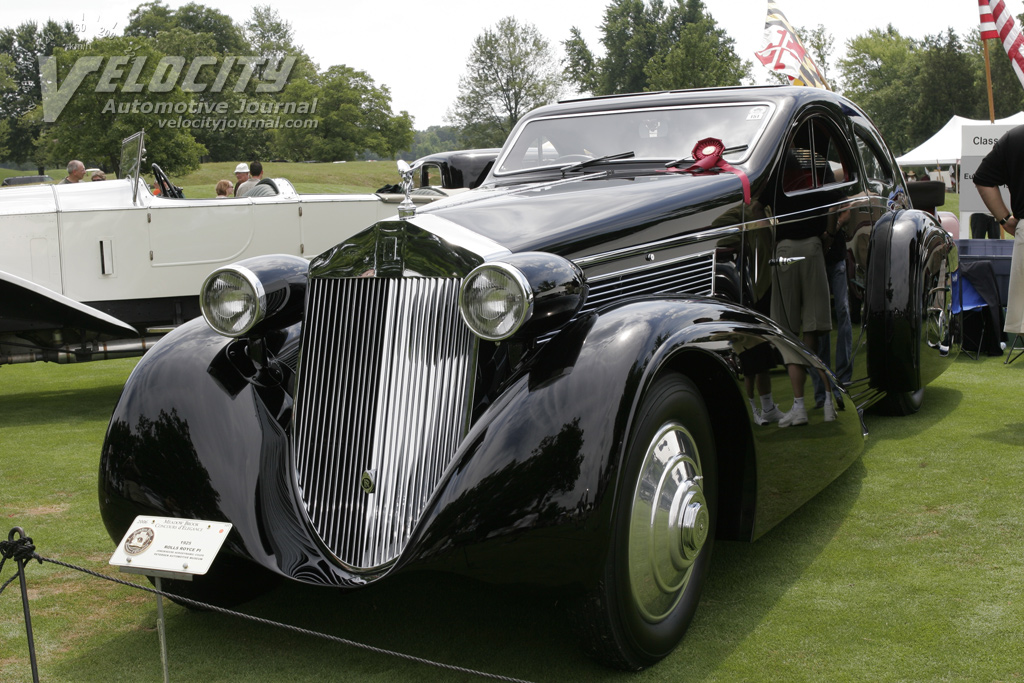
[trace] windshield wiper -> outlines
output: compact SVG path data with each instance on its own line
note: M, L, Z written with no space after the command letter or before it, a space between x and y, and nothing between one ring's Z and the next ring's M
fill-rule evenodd
M635 153L631 151L617 154L603 156L570 163L562 166L533 166L512 170L502 171L500 176L507 176L524 174L549 172L553 170L561 171L564 177L565 171L573 171L594 164L601 162L634 157Z
M671 168L686 163L691 164L696 161L692 156L678 159L665 164L665 168ZM741 145L736 147L726 148L723 150L722 155L746 150L749 145Z
M602 156L575 162L563 166L559 169L562 173L564 178L565 172L573 171L602 162L622 159L633 158L636 154L632 151Z

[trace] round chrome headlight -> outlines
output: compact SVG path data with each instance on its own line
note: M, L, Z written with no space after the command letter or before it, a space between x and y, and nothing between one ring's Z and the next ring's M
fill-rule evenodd
M264 318L266 310L266 297L264 288L258 277L250 270L242 266L234 265L213 272L205 281L201 291L200 302L202 313L208 324L217 332L225 336L238 337L245 334Z
M533 308L533 295L526 277L517 269L504 263L496 262L481 265L470 272L463 284L460 294L460 312L466 323L477 336L490 341L504 340L514 335L531 316Z

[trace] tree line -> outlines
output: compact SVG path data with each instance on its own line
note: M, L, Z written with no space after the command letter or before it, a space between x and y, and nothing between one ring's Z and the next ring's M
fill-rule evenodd
M716 22L701 0L610 0L599 31L603 55L586 43L578 26L560 43L565 51L558 70L551 45L531 28L508 17L476 40L460 86L460 97L447 115L450 126L417 133L414 148L427 153L445 142L443 134L474 147L498 146L525 109L549 103L568 92L610 95L634 92L778 82L788 82L784 76L763 70L755 77L751 63L735 52L735 41ZM987 89L983 53L977 24L961 35L952 30L918 39L905 37L892 25L873 29L848 41L838 60L834 60L835 40L824 26L795 29L832 88L866 109L897 156L911 150L939 130L954 115L978 119L988 119ZM1004 118L1024 109L1024 92L998 39L989 41L995 118ZM532 83L507 48L500 50L495 45L530 45L535 64L543 64ZM506 37L518 32L518 41Z
M408 159L451 149L500 146L516 122L531 109L577 93L598 95L785 81L771 72L753 73L752 62L737 55L734 40L713 19L702 0L610 0L599 28L601 49L587 44L577 26L556 47L532 25L511 16L486 29L474 40L460 77L458 96L447 111L446 124L415 132L409 112L392 112L390 91L366 73L340 64L321 69L295 40L292 27L268 6L257 6L241 25L220 11L192 2L175 10L154 0L133 9L121 35L103 35L85 43L70 22L28 23L0 30L0 159L53 167L73 157L116 171L119 140L143 127L150 131L147 156L173 173L186 173L205 161L249 159L330 160L401 156ZM831 86L865 108L897 155L931 137L953 115L988 118L983 58L976 25L961 36L952 29L921 39L907 38L890 24L849 40L837 61L833 37L821 26L797 29ZM997 119L1024 109L1024 92L998 40L990 43ZM44 114L44 94L63 107L54 121ZM80 83L64 103L59 88ZM52 79L47 77L40 58L51 58ZM82 75L83 63L96 68Z
M16 27L0 29L0 159L51 167L73 158L117 171L120 140L143 127L147 130L147 157L170 173L183 174L198 168L201 160L218 161L243 159L350 160L371 154L389 158L413 145L412 117L405 111L393 113L389 88L376 84L369 74L340 64L321 69L295 41L293 29L271 6L255 6L250 17L240 24L218 10L192 2L175 9L154 0L133 9L120 36L106 32L86 43L71 22L24 23Z

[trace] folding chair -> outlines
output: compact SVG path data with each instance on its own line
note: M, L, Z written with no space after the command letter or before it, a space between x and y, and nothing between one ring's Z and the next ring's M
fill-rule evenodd
M1008 365L1021 356L1024 352L1024 335L1015 334L1011 345L1008 350L1008 355L1004 362L1004 364ZM1015 349L1020 343L1020 348L1014 356Z
M966 321L968 312L976 311L979 315L988 305L966 277L959 271L954 274L952 289L952 313L961 313L961 328L963 335L961 344L962 351L972 359L977 360L980 356L983 346L985 329L986 325L983 316L976 346L973 339L968 339Z

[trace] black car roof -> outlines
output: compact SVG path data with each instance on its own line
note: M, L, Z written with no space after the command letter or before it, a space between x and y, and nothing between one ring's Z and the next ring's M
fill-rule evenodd
M863 114L850 101L838 94L822 89L798 86L763 85L759 86L738 86L621 94L567 99L555 104L533 110L525 118L548 115L558 112L579 111L604 111L635 107L666 106L687 104L745 102L752 100L768 101L779 104L790 102L797 105L813 100L828 101L852 107L857 114Z

